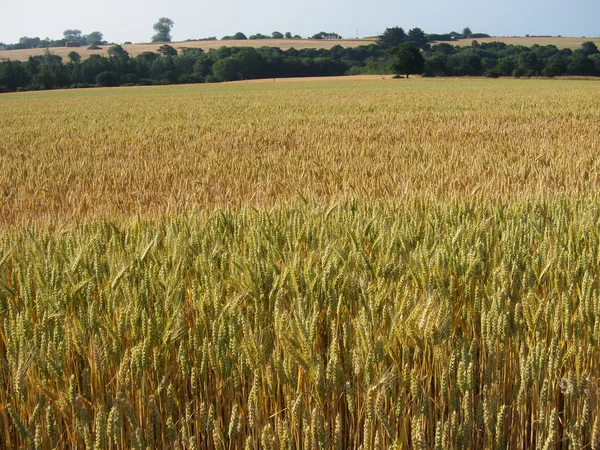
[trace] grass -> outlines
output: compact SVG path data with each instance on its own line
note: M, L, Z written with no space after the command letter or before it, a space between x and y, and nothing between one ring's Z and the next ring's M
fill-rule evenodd
M0 362L0 448L216 448L220 449L417 448L598 448L600 443L598 362L600 358L600 209L597 155L600 138L600 96L594 80L383 79L375 77L18 93L0 96Z

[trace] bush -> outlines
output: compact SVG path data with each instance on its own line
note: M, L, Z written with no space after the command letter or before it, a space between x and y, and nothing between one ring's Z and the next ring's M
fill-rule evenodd
M119 77L117 73L112 71L106 71L99 73L96 77L96 81L98 86L103 87L113 87L119 85Z
M178 83L183 84L188 84L203 83L205 78L198 74L183 74L185 75L181 75L178 79Z
M493 68L488 70L484 73L485 78L486 77L495 79L501 77L503 74L499 69Z
M79 89L95 87L95 86L85 82L83 83L75 83L70 85L69 88L70 89Z
M519 68L515 68L512 72L512 76L516 78L520 78L520 77L524 76L524 72L523 70Z
M138 78L135 74L131 73L128 73L123 75L121 80L122 84L130 84L134 85L138 82Z
M0 94L5 93L11 92L10 91L6 86L2 85L0 85Z

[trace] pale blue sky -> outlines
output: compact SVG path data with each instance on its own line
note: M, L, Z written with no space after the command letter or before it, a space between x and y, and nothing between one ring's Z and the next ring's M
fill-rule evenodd
M0 0L0 42L15 43L21 36L61 38L64 30L70 28L81 29L84 34L97 30L103 32L106 40L119 43L126 41L147 42L154 33L152 26L160 16L170 17L175 23L172 33L174 40L212 36L220 37L240 31L248 35L258 33L269 34L275 30L305 36L322 31L334 31L345 37L363 36L374 35L388 27L401 26L407 30L416 26L432 33L460 31L467 25L475 32L485 32L495 36L516 35L551 35L600 37L600 0L496 0L475 2L471 0L423 0L419 1L379 0L364 1L350 0L307 0L290 3L272 0L244 1L240 0L214 1L172 0L125 1L109 0L98 2L87 0L30 0L23 4L10 0Z

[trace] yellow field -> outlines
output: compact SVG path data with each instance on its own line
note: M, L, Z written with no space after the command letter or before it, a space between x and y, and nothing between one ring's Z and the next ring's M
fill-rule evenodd
M217 41L194 41L174 42L169 44L179 51L185 48L199 48L205 50L220 48L224 46L259 47L267 46L272 47L278 47L284 50L292 48L299 49L309 48L328 49L336 45L344 47L356 47L362 45L368 45L376 41L372 39L352 39L330 40L295 39L270 39L268 40L239 40ZM73 48L60 47L49 49L52 53L62 57L66 62L69 52L76 51L84 59L93 54L107 55L107 51L110 45L100 46L102 50L88 50L87 47ZM25 61L31 56L43 55L46 49L27 49L25 50L12 50L0 51L0 60L7 59ZM122 45L124 49L133 57L147 51L155 51L165 43L142 43Z
M242 82L223 84L78 90L1 94L0 100L0 448L189 449L307 450L326 449L600 449L600 148L600 86L598 80L448 79L345 77L332 79Z
M417 79L401 80L363 77L353 78L164 87L101 89L10 94L0 96L0 168L0 220L4 225L50 218L82 218L94 216L174 214L188 208L239 207L249 205L268 207L307 196L326 203L349 197L360 197L372 200L414 196L444 198L466 198L476 191L490 198L536 197L564 192L594 195L600 186L597 152L600 148L600 85L595 81L547 80L445 80Z
M498 41L503 42L509 45L521 45L529 47L535 44L542 46L553 45L560 49L567 48L574 50L580 48L582 43L589 41L593 42L600 47L600 38L596 36L597 37L515 37L497 37L469 39L463 39L455 41L455 45L466 46L470 46L475 39L480 43L486 43Z
M368 45L377 41L372 38L359 39L323 40L301 39L240 40L220 41L193 41L175 42L168 44L180 51L186 48L200 48L206 51L224 46L260 47L265 46L277 47L286 50L291 48L300 49L308 48L327 49L339 44L343 47L356 47L362 45ZM587 38L565 37L489 37L491 38L461 39L452 43L453 45L468 46L476 39L479 43L500 41L508 44L530 46L535 44L542 45L556 45L559 49L568 48L574 50L580 47L583 42L590 41L595 42L600 48L600 38L594 37ZM107 55L108 46L100 46L102 50L88 50L87 47L73 48L60 47L49 49L52 53L62 57L66 62L68 54L72 51L78 52L82 58L86 58L93 54ZM25 50L16 50L0 51L0 61L7 59L25 61L31 56L44 54L45 49L27 49ZM163 43L140 43L123 45L124 49L133 57L147 51L156 51Z

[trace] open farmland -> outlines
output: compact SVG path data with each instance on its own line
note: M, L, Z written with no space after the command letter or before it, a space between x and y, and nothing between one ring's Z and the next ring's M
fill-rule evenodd
M270 39L264 40L188 41L168 43L179 51L188 48L199 48L204 50L217 49L224 46L252 47L256 48L265 46L281 48L283 51L291 48L300 49L310 48L323 49L329 49L336 45L344 47L355 47L374 43L376 39L350 39L330 40L308 39ZM70 52L75 51L84 59L93 54L107 56L110 45L100 46L100 50L90 50L86 47L73 48L61 47L53 47L48 50L54 54L60 56L66 61ZM0 60L7 59L22 61L26 61L30 56L43 55L46 49L35 48L37 49L11 50L0 51ZM132 58L146 51L154 52L165 43L140 43L138 44L126 44L122 45Z
M584 42L593 42L598 46L600 46L600 37L531 37L499 37L479 38L461 39L456 41L454 45L466 46L470 46L474 40L480 43L503 42L509 45L520 45L530 47L536 44L541 46L554 45L559 49L563 49L567 48L573 50L579 49Z
M468 199L474 191L494 199L535 198L563 193L595 194L600 187L600 169L597 156L600 146L600 84L595 81L544 80L448 80L360 78L249 82L215 85L103 89L12 94L0 96L0 168L0 222L9 225L44 220L140 216L150 218L179 213L190 208L210 209L248 206L267 208L308 197L326 205L352 196L370 201L404 198Z
M600 444L600 270L600 177L597 154L600 146L600 89L594 80L383 79L379 76L337 79L268 81L211 85L59 91L2 95L0 105L0 447L67 448L371 449L388 448L597 448Z

